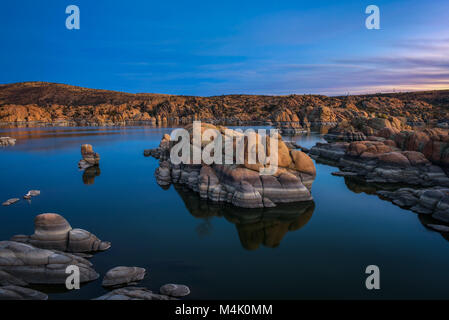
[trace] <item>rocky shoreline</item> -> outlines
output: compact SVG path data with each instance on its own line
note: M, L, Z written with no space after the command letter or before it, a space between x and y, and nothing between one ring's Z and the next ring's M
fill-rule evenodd
M101 276L95 271L93 264L87 260L96 253L110 249L111 243L99 240L94 234L82 229L73 229L67 221L62 216L52 213L46 213L36 216L35 221L35 232L32 236L17 235L6 241L0 241L0 300L48 300L48 295L31 288L29 286L46 284L57 285L65 285L69 275L66 271L68 267L76 266L80 272L80 284L95 281ZM143 287L134 287L138 282L144 279L146 273L146 269L135 267L121 267L111 268L105 275L102 282L103 287L113 290L95 300L167 300L179 298L190 294L190 289L183 285L168 284L161 287L159 295Z

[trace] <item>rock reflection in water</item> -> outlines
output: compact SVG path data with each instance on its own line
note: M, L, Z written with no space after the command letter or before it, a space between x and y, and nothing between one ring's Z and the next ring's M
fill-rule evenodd
M228 204L222 204L212 203L209 201L201 200L197 194L186 187L179 185L174 185L174 187L182 199L186 207L195 218L205 219L196 230L202 236L207 235L211 230L212 226L209 220L212 217L223 217L227 220L235 225L243 248L250 250L257 250L261 245L272 248L278 247L285 236L289 231L295 231L300 229L308 223L314 211L315 205L313 201L291 204L281 204L276 207L272 208L248 209L236 207Z
M93 166L84 170L82 177L83 183L87 185L93 185L96 177L100 176L101 172L99 166Z

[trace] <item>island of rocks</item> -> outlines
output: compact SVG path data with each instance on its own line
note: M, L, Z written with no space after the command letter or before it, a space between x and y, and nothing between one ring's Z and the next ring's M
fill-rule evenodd
M173 164L170 159L170 150L172 146L169 135L164 135L158 148L150 150L145 150L144 154L158 158L160 163L155 173L157 181L161 186L167 186L173 183L186 185L194 191L203 199L208 199L214 202L230 203L238 207L253 208L273 207L280 203L312 201L311 188L316 175L315 166L311 158L301 151L289 149L279 134L277 138L278 148L278 169L273 175L260 175L259 169L264 165L260 163L252 164L245 160L244 164L215 164L210 165L202 164ZM214 129L220 132L224 136L229 135L233 137L243 135L242 133L219 126L202 123L201 130ZM192 124L184 128L192 134ZM201 149L205 146L209 140L201 142ZM245 159L248 159L247 148L245 148ZM267 136L267 146L269 141L274 138Z

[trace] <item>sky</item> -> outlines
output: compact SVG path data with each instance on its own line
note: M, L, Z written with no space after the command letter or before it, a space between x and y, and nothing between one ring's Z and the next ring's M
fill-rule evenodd
M17 0L0 2L0 83L31 81L56 82L92 88L113 90L137 93L141 92L207 96L227 94L264 94L268 95L313 94L337 95L418 90L449 89L449 0L419 1L415 0L379 1L334 1L232 0L220 1L86 0ZM377 5L380 10L380 30L368 30L365 25L367 5ZM80 8L80 30L66 29L66 8L71 4Z

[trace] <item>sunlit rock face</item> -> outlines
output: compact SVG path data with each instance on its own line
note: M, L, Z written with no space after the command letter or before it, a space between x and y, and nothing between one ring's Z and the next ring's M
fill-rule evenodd
M199 194L200 198L223 203L230 203L237 207L254 208L272 207L279 203L312 201L311 188L316 175L315 165L309 156L299 150L290 150L279 135L272 137L267 137L266 148L270 151L270 145L276 146L272 139L276 139L277 144L278 166L274 173L270 175L261 175L259 170L268 167L258 160L254 163L249 163L247 143L245 139L244 160L242 164L236 164L234 152L233 164L221 164L213 163L209 165L203 164L173 164L170 158L170 151L174 144L166 134L157 149L147 150L143 154L153 156L159 159L160 163L155 173L156 179L159 185L166 187L173 183L178 184L183 184ZM227 136L233 141L232 148L236 149L235 137L242 137L242 133L219 126L218 127L208 124L202 124L201 129L202 134L206 129L213 129L223 135L223 142ZM201 152L211 140L204 139L201 143ZM186 129L192 132L192 125L188 125ZM190 140L190 149L195 148ZM257 148L264 147L258 142Z
M98 166L99 164L100 158L99 154L94 152L93 149L92 145L89 144L85 144L81 146L81 151L82 159L79 161L78 166L81 169L86 169L93 166Z
M110 248L110 243L99 240L96 236L85 230L81 229L72 229L72 228L65 218L57 214L51 213L47 213L36 216L35 220L35 233L29 236L21 235L14 236L11 240L13 241L27 243L39 248L78 253L89 252L103 251Z
M281 204L275 207L268 208L268 207L256 209L238 208L232 205L201 200L196 193L186 186L177 184L175 188L192 216L199 219L205 219L199 225L196 231L200 236L208 234L210 229L208 218L215 217L223 217L231 223L235 225L242 247L248 250L255 250L263 246L272 248L280 246L283 239L288 232L294 232L299 230L305 226L311 219L314 211L315 205L313 201L304 202L292 204Z

